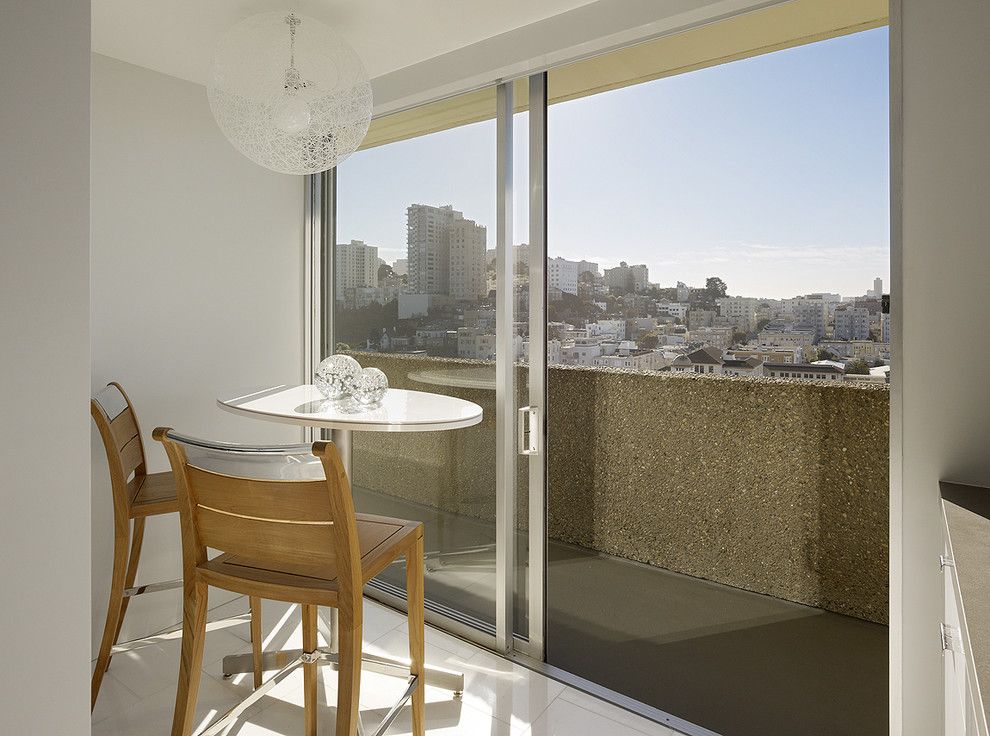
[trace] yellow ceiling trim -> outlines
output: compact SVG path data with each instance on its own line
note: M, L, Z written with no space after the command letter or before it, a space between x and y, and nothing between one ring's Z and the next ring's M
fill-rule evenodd
M888 0L792 0L787 2L680 33L655 39L550 70L548 81L548 101L552 104L743 59L888 25ZM374 119L361 148L365 149L494 118L495 114L495 89L490 87ZM524 109L526 103L525 80L516 82L516 109Z

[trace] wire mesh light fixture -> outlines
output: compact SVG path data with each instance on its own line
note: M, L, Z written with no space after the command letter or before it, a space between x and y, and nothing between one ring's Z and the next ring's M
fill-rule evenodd
M290 12L268 12L251 16L231 28L222 38L215 52L208 88L210 107L220 128L238 151L265 168L287 174L314 174L334 167L357 149L368 130L372 111L372 93L366 70L353 48L336 31L315 19Z

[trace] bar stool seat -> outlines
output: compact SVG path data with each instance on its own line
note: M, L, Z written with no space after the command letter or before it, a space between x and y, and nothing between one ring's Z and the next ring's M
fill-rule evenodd
M338 583L339 573L336 563L313 564L300 561L272 563L240 554L223 553L200 566L201 575L210 585L228 589L255 589L247 581L264 586L265 597L290 602L337 607L339 587ZM361 559L362 586L395 561L396 551L408 548L421 533L421 523L371 515L355 514ZM300 600L300 589L311 591L306 600Z

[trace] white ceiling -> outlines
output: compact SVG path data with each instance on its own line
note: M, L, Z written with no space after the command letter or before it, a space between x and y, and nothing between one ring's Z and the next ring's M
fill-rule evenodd
M589 0L282 0L92 0L92 45L95 52L205 85L215 44L225 30L248 15L271 10L288 9L323 20L342 34L361 56L372 78L594 2Z

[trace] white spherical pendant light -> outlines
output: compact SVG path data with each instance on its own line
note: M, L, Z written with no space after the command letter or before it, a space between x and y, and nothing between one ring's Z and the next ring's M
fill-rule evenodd
M208 89L209 103L220 129L241 153L265 168L288 174L313 174L332 168L356 150L369 128L372 110L372 91L364 66L354 50L333 29L314 19L288 12L270 12L254 15L232 27L220 41L215 54Z

